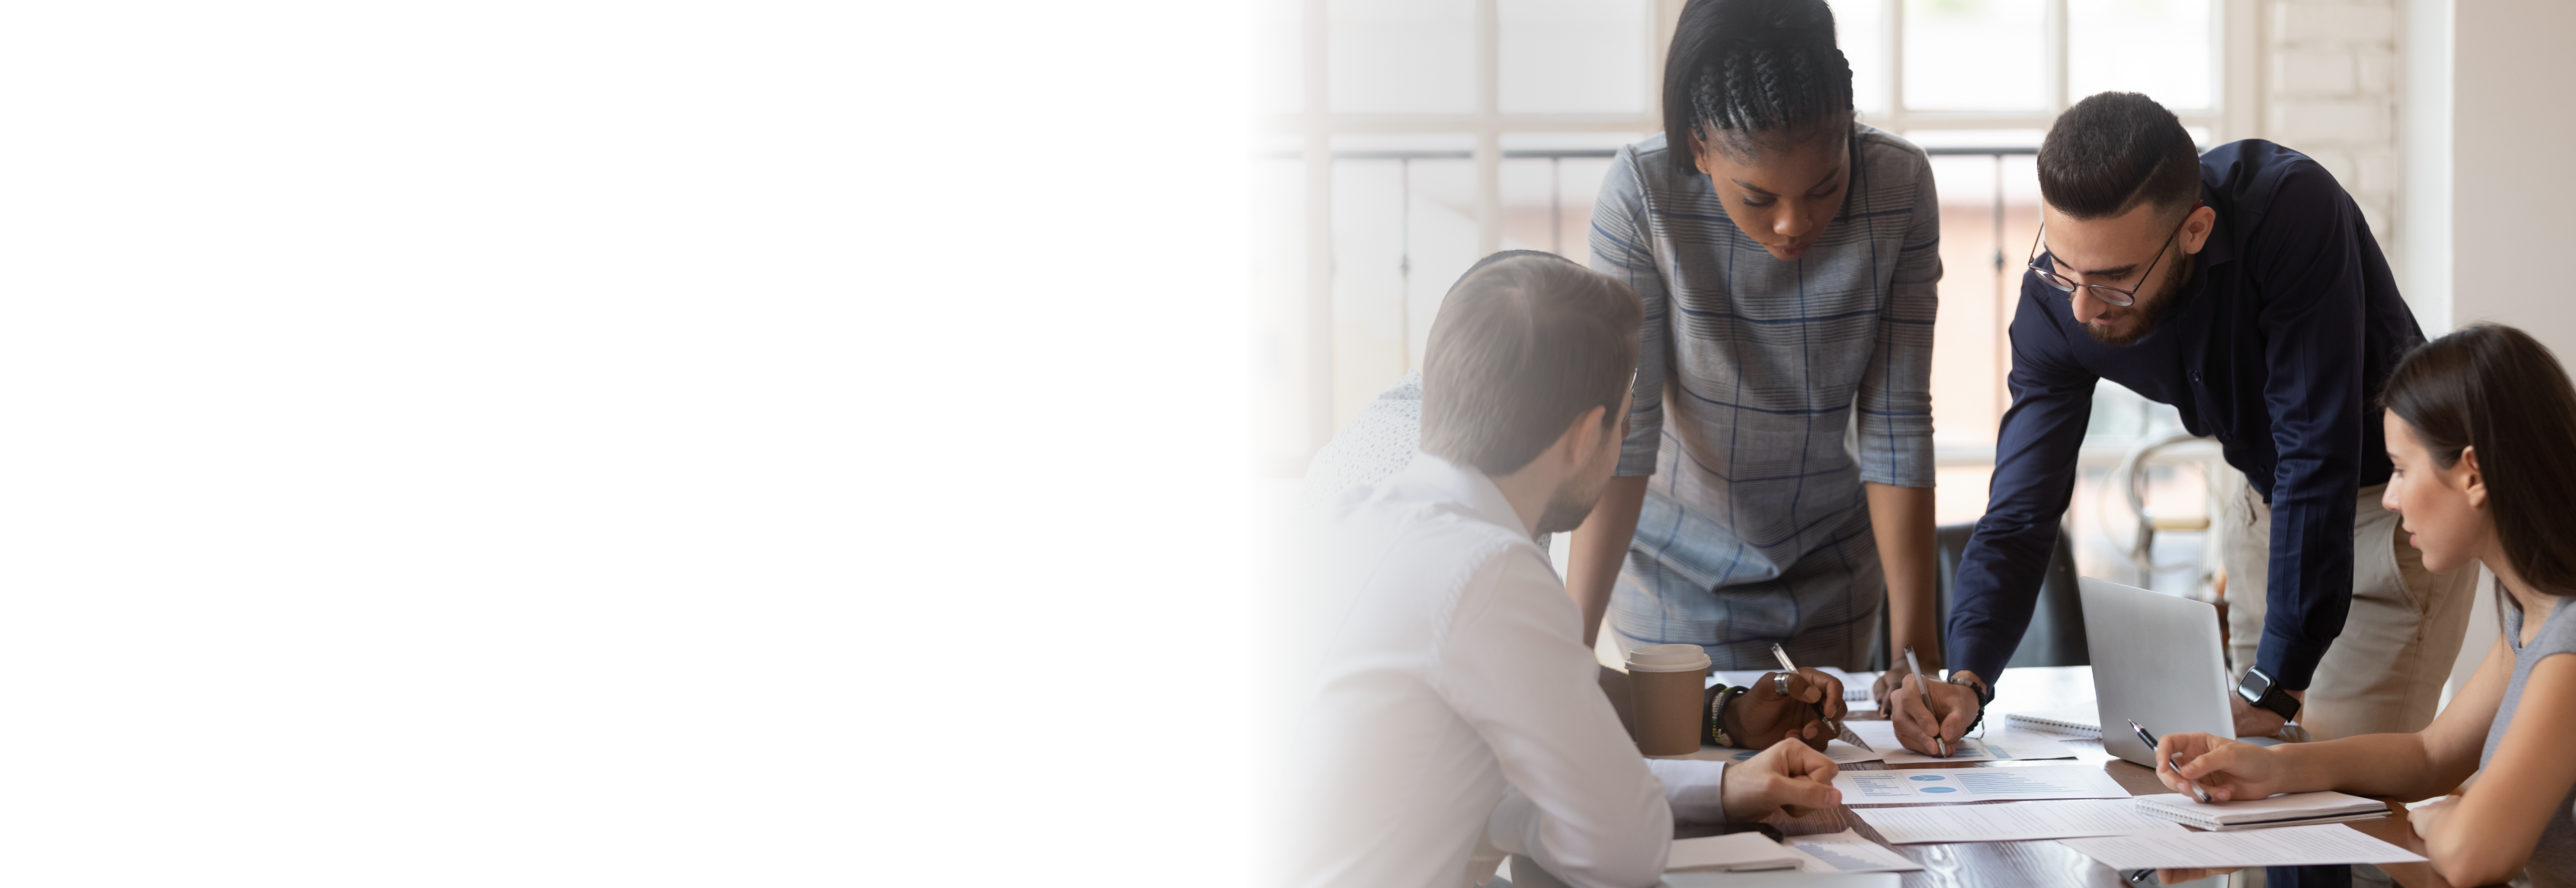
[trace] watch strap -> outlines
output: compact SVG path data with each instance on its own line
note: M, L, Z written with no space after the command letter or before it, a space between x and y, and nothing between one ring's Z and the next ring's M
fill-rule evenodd
M1993 697L1993 691L1985 683L1953 671L1944 682L1951 684L1969 687L1976 696L1979 704L1977 714L1967 730L1974 731L1981 725L1987 707Z
M2260 700L2255 701L2254 705L2274 712L2279 715L2286 721L2293 720L2301 709L2301 703L2286 691L2273 684L2266 692Z

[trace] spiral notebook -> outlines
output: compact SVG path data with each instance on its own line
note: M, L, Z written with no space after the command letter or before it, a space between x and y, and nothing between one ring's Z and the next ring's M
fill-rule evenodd
M2385 817L2390 811L2383 802L2329 791L2282 794L2263 799L2210 803L2202 803L2178 794L2142 795L2131 800L2140 813L2212 831L2232 831L2330 823Z
M2091 705L2081 707L2009 713L2005 717L2008 727L2065 735L2099 738L2101 733L2097 708Z

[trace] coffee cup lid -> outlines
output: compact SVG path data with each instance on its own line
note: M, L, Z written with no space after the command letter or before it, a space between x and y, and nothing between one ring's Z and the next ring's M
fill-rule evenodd
M1627 665L1631 671L1670 672L1706 670L1712 663L1702 646L1691 644L1661 644L1636 647L1630 650L1627 657Z

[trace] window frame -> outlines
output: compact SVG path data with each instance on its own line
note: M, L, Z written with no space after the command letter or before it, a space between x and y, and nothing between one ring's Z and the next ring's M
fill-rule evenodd
M1296 136L1304 169L1305 286L1303 291L1306 454L1322 447L1335 432L1331 197L1334 136L1354 134L1471 134L1478 251L1498 251L1503 234L1500 174L1505 133L1588 132L1654 133L1662 131L1660 84L1665 54L1685 0L1653 0L1642 115L1508 114L1500 111L1500 0L1473 0L1475 112L1464 114L1336 113L1329 108L1329 0L1298 0L1302 9L1299 43L1301 111L1261 116L1255 129L1272 137ZM1927 130L2045 130L2069 102L2068 0L2043 0L2044 63L2050 72L2047 107L2031 112L1912 111L1903 104L1905 0L1878 0L1884 28L1879 48L1889 110L1859 115L1861 122L1897 133ZM2263 108L2258 52L2263 30L2258 0L2214 0L2211 18L2214 108L2176 110L2184 126L2207 128L2214 144L2256 135Z

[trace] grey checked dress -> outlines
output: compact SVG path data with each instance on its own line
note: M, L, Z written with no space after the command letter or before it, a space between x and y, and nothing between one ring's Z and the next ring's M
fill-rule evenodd
M1862 482L1929 488L1934 480L1929 372L1940 265L1938 204L1929 163L1921 150L1889 133L1855 124L1849 196L1814 246L1799 261L1777 261L1730 220L1706 174L1674 171L1662 135L1621 149L1602 187L1591 231L1592 267L1630 283L1646 305L1630 435L1623 446L1617 474L1654 476L1605 621L1621 645L1692 643L1705 647L1719 669L1773 668L1767 646L1778 641L1804 666L1868 667L1884 588Z

